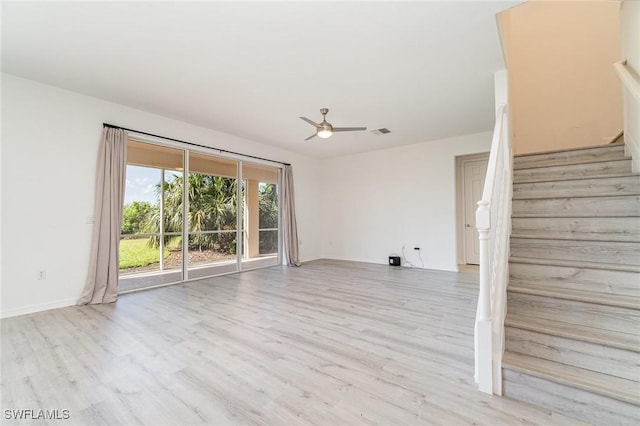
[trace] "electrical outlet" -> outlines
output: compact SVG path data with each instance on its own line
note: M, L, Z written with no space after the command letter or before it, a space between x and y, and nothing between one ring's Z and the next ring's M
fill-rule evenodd
M86 224L94 224L95 222L94 216L87 216L86 219Z
M45 280L46 278L46 271L44 270L39 270L37 273L37 279L40 280Z

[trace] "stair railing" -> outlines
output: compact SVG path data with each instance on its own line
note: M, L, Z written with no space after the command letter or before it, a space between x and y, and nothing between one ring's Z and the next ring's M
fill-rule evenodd
M502 391L501 364L504 351L504 320L506 312L506 291L508 280L509 241L511 225L512 169L512 153L509 132L506 104L499 104L496 111L496 119L482 198L478 203L476 214L476 225L479 235L480 264L479 279L479 293L475 331L475 376L479 389L484 392L501 395Z

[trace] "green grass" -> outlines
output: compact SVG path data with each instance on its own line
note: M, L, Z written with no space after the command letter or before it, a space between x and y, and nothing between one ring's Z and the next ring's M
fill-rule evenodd
M148 239L144 238L142 239L124 239L120 241L120 269L125 269L135 267L140 267L159 262L159 249L150 247L148 245ZM169 255L169 251L165 246L164 255L165 259Z

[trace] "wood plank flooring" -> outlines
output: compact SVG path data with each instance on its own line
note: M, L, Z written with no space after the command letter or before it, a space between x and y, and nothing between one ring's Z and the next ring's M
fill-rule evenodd
M462 425L467 424L562 424L569 420L549 411L503 397L486 395L476 390L473 380L473 333L478 278L475 270L457 273L391 267L351 262L322 260L308 263L299 268L274 267L124 295L114 304L65 308L2 320L2 424L110 425L125 424L267 424L271 425L422 424ZM5 409L69 409L70 420L13 421L5 418Z

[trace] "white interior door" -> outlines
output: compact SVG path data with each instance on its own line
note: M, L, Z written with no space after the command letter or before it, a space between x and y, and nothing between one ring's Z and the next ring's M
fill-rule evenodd
M479 264L479 243L475 220L475 214L477 207L477 203L482 197L483 187L488 163L488 159L466 160L463 165L463 175L464 231L465 263L470 264Z

